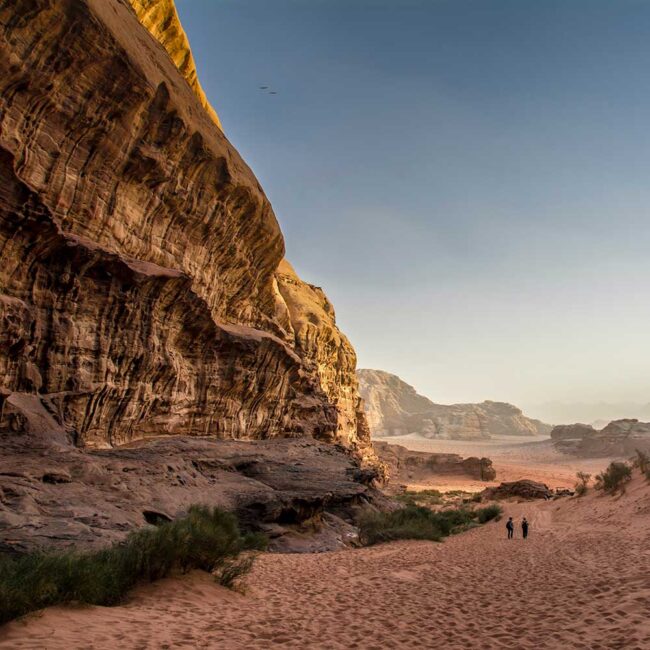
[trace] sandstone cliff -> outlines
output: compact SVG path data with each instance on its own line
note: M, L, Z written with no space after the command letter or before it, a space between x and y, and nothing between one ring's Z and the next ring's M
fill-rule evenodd
M288 308L295 349L305 359L310 361L318 377L320 385L335 406L337 425L331 440L349 445L356 440L356 448L363 458L370 461L374 459L370 435L362 405L356 373L356 354L348 340L336 326L334 309L321 288L302 282L288 262L284 259L279 266L276 278L280 294Z
M209 103L199 82L197 72L189 42L180 22L173 0L129 0L129 1L142 25L162 44L177 67L199 99L203 107L216 124L221 127L221 123L217 114Z
M638 450L650 453L650 423L644 423L634 419L623 419L612 421L600 430L584 424L563 425L555 426L550 434L556 449L564 453L573 454L589 457L601 457L632 456Z
M67 431L67 440L88 448L106 448L153 436L181 434L247 439L306 436L338 442L371 463L376 463L356 392L355 359L352 348L336 328L333 310L320 290L303 283L282 263L284 241L271 207L255 177L215 123L199 87L187 43L170 0L133 0L137 15L125 0L15 0L0 3L0 245L3 263L0 272L0 430L29 431L45 412ZM138 17L161 42L156 41L140 24Z
M374 436L388 436L415 433L431 438L468 439L485 439L498 435L528 436L549 434L551 427L539 421L528 418L516 407L506 403L487 401L477 404L461 404L445 405L437 404L416 392L414 388L395 375L379 370L360 369L358 373L361 395L364 400L368 424Z

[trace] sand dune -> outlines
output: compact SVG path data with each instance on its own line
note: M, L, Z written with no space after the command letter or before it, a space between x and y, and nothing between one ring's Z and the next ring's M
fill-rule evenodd
M40 615L8 625L0 634L0 648L94 649L227 648L361 648L368 650L390 648L525 648L644 649L650 646L650 487L638 477L623 497L615 498L591 494L581 499L506 505L506 512L519 520L524 514L533 522L530 539L505 540L502 520L448 539L444 543L398 542L360 550L321 554L261 556L248 580L247 594L232 593L214 584L208 576L198 573L139 589L128 604L117 608L53 608Z

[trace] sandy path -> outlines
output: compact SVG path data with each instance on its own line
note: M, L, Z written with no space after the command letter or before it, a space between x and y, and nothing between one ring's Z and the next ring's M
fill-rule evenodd
M0 636L0 648L74 649L79 648L224 648L362 648L366 650L390 648L522 648L646 649L650 647L650 549L647 542L650 522L650 489L639 481L622 500L590 496L577 500L508 505L507 511L518 519L524 514L533 522L530 539L504 540L503 520L448 539L444 543L400 542L366 549L316 555L262 555L248 581L249 589L246 595L229 592L213 584L206 575L197 574L140 589L130 604L118 608L50 609L43 615L7 626Z

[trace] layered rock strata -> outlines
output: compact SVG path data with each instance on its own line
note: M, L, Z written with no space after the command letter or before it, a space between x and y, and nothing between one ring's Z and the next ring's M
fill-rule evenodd
M548 435L552 427L539 421L526 417L519 408L503 402L485 401L479 404L461 404L445 405L437 404L416 392L414 388L395 375L379 370L360 369L358 373L361 395L364 400L368 424L374 436L390 436L416 433L428 438L457 439L487 439L493 436L511 435L516 436Z
M67 440L88 448L107 448L158 435L194 435L253 440L305 436L338 443L376 465L356 391L355 354L336 326L324 295L281 267L285 244L271 207L253 174L206 111L170 2L133 1L140 19L161 41L147 33L127 0L0 0L0 253L0 368L2 425L18 431L40 408L67 432ZM185 50L182 74L169 56ZM315 297L301 304L299 293ZM168 16L159 29L157 16Z
M173 0L128 0L133 8L140 22L161 44L165 49L198 98L202 106L214 122L221 128L221 122L216 112L209 103L198 79L196 67L189 42L180 22Z
M0 553L18 554L43 548L54 550L101 548L124 538L129 531L184 515L192 504L214 505L235 512L246 527L267 532L276 550L330 550L345 545L351 537L340 533L341 528L352 530L357 511L371 503L382 506L383 496L370 486L375 474L361 468L353 456L336 446L307 439L277 439L252 443L183 436L165 437L108 450L82 450L69 445L53 444L50 437L16 432L0 434L3 453L0 459ZM45 412L39 415L48 433L54 426ZM302 547L297 547L293 538L302 538ZM311 535L301 534L306 528Z

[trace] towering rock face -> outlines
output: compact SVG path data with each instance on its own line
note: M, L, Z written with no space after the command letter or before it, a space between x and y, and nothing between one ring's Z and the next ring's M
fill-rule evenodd
M0 306L0 429L28 427L41 407L67 429L69 438L84 447L108 447L151 436L184 434L253 439L304 435L341 443L374 463L363 414L359 413L353 350L338 331L324 295L281 267L285 244L271 207L253 174L205 110L186 43L170 2L133 1L138 17L126 0L0 0ZM137 17L164 43L165 49L142 27ZM168 54L183 53L178 69Z
M221 123L217 114L209 103L199 82L197 72L189 42L178 17L173 0L129 0L140 22L164 47L181 73L197 96L203 107L216 124L221 127Z
M516 407L506 403L489 401L477 404L440 405L417 393L414 388L395 375L379 370L360 369L358 373L361 395L364 401L368 423L373 435L386 436L416 433L431 438L468 439L486 439L496 435L510 435L521 436L544 435L550 433L551 427L539 421L528 418Z

